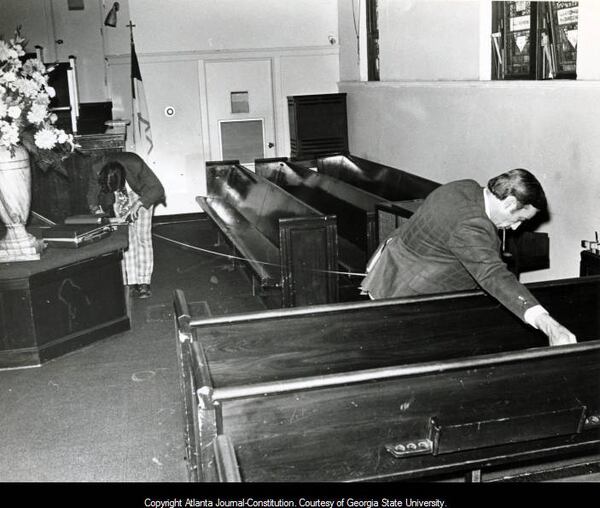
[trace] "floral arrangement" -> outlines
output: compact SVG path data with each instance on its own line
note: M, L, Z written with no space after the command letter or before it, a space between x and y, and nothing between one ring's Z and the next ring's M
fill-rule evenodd
M33 58L22 61L26 41L20 36L20 28L16 29L14 37L7 42L0 38L0 148L8 149L14 157L16 146L23 146L43 171L52 168L64 174L66 170L62 167L61 162L75 147L72 135L54 126L58 116L49 110L50 101L55 95L55 91L48 83L48 71L39 59Z

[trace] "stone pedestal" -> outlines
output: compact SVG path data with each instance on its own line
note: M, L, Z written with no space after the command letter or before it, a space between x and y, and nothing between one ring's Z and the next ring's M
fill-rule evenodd
M31 201L31 172L28 153L23 147L16 147L13 154L6 148L0 148L0 219L6 227L6 232L0 240L0 262L17 261L28 261L40 259L40 255L42 244L32 235L26 231L25 224L29 216Z

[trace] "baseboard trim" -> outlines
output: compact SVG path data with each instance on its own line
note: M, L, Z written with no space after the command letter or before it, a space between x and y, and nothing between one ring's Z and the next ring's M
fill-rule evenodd
M187 221L208 220L207 214L202 212L196 212L192 213L177 214L167 215L153 216L152 221L153 225L181 222Z

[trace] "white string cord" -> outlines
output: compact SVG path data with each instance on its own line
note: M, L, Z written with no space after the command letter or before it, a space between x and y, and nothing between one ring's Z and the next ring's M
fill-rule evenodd
M151 234L155 237L180 246L193 250L231 259L246 261L251 261L247 258L237 256L223 253L195 246L166 237L156 233ZM367 274L362 273L339 271L312 269L307 269L310 271L342 275L359 276L363 277ZM265 265L276 266L281 268L281 264L267 262L256 260L252 260L253 262Z

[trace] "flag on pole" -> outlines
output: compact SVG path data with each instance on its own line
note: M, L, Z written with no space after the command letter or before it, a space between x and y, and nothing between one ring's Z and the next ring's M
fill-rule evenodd
M153 144L149 116L142 79L133 39L133 35L131 35L131 76L133 117L132 122L133 138L136 153L148 163L147 157L150 155L153 149Z

